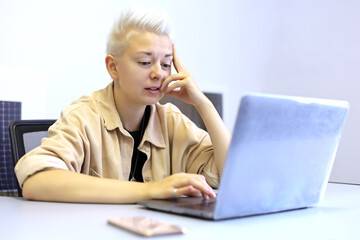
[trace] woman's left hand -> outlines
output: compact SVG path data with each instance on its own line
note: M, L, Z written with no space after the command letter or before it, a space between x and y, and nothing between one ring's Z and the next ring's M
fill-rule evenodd
M179 60L173 43L172 47L173 49L173 63L177 73L169 76L164 80L161 87L161 91L168 95L179 99L187 103L197 106L207 100L206 96L203 93L200 89L191 75L184 67Z

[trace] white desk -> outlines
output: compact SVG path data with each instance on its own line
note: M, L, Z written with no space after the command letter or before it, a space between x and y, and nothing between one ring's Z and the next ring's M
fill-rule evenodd
M360 186L339 184L329 184L323 201L316 207L306 209L266 215L227 220L215 222L193 218L180 216L148 210L136 205L86 204L73 204L29 201L18 197L0 197L0 233L1 239L82 239L140 239L141 237L116 228L107 224L107 219L115 217L148 216L159 220L186 227L189 231L184 235L180 235L165 237L157 237L161 239L195 239L199 240L214 239L288 239L360 239Z

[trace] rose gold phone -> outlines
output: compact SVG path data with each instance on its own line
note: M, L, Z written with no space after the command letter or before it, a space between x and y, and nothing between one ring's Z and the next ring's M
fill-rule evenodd
M147 236L147 237L159 235L178 234L186 233L185 232L184 228L166 223L147 217L138 216L138 217L119 218L109 219L107 223L143 236Z

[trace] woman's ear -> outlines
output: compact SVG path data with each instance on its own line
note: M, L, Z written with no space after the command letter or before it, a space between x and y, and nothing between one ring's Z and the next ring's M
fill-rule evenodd
M108 72L113 80L117 80L118 79L118 75L116 67L116 62L115 57L111 55L107 55L105 59L106 67Z

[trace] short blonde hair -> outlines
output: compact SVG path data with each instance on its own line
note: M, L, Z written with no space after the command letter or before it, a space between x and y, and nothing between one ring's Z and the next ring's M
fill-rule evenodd
M123 54L124 51L127 46L132 34L130 34L131 30L143 31L146 32L146 31L153 32L160 35L166 35L171 38L171 29L169 21L166 13L158 9L148 9L137 7L136 8L132 7L133 8L128 8L122 11L118 20L114 24L110 33L108 37L107 46L107 54L119 57Z

